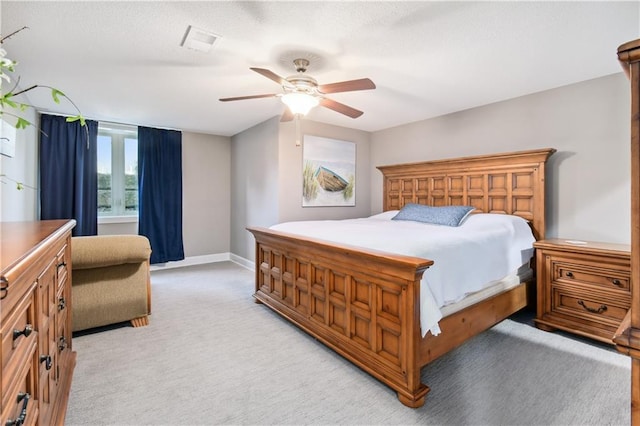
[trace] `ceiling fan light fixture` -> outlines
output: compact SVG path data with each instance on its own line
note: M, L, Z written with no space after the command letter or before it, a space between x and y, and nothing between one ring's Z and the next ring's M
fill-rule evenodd
M281 99L283 103L288 107L292 114L297 114L306 115L311 109L319 104L319 100L317 97L304 93L295 92L284 94Z
M287 107L281 118L281 121L290 121L296 117L305 115L316 106L321 106L332 110L354 119L360 117L363 112L324 96L324 94L375 89L375 84L370 79L366 78L319 85L315 79L305 73L310 61L306 59L295 59L294 63L298 74L284 78L268 69L252 67L249 69L275 82L282 86L284 94L267 94L243 96L218 99L222 102L251 99L277 97L281 97L282 101Z

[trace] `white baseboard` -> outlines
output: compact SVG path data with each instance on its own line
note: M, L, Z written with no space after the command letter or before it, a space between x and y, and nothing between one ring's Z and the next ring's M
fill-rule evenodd
M230 261L231 261L243 267L252 271L255 271L255 262L252 261L232 253L230 253Z
M150 271L154 271L170 269L216 262L231 261L241 266L253 271L254 269L254 262L229 252L221 253L208 255L194 256L188 257L183 260L151 265L150 267Z

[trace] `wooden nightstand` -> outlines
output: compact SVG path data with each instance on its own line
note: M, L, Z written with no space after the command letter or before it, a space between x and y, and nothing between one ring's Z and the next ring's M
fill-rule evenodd
M560 329L611 344L613 335L631 305L630 280L630 245L575 241L562 239L551 239L535 242L537 277L537 310L535 322L538 328L548 331Z

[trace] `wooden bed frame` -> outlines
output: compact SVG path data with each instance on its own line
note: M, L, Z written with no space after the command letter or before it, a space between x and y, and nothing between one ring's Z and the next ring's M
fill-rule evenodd
M527 305L527 282L444 318L439 322L442 333L435 337L429 333L422 339L419 319L420 281L425 270L434 263L430 260L364 249L262 228L247 228L256 239L256 303L263 303L396 391L399 399L405 405L415 408L422 406L430 389L420 381L421 367L458 346L471 337L491 327ZM436 206L451 205L470 205L483 212L518 215L530 221L536 239L545 237L545 162L555 149L536 150L389 166L378 167L384 175L384 211L398 209L407 203L417 203Z

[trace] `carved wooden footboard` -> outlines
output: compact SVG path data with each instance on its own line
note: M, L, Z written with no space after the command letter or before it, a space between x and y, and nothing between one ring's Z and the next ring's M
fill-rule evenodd
M419 348L420 334L419 310L420 282L423 273L433 262L425 259L384 253L314 240L262 228L249 228L256 240L256 300L267 305L302 328L325 344L397 391L399 399L406 405L414 407L422 405L429 388L420 382Z
M443 334L422 338L420 330L420 281L425 270L434 263L430 260L375 251L286 233L264 228L247 228L256 239L256 301L263 303L396 391L401 403L414 408L423 405L429 388L421 382L420 371L423 366L527 305L526 283L450 315L439 322ZM545 162L555 149L541 149L527 151L379 167L384 175L384 210L399 209L407 203L434 205L470 205L482 212L518 215L530 221L533 233L538 238L545 237Z

